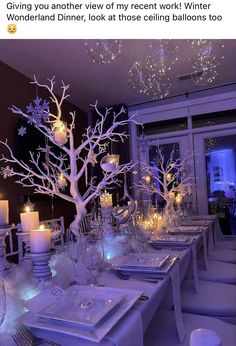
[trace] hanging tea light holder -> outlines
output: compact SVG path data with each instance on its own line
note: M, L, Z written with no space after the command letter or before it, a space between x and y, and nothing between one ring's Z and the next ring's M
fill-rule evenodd
M63 121L59 120L56 120L52 125L52 133L54 142L59 146L64 146L62 145L66 144L68 138L67 133L67 123Z
M64 190L67 186L68 185L67 181L65 177L61 172L59 175L58 173L57 180L57 185L59 189Z
M115 154L108 154L102 158L101 161L100 165L103 170L104 171L108 173L114 172L117 168L119 165L119 155Z

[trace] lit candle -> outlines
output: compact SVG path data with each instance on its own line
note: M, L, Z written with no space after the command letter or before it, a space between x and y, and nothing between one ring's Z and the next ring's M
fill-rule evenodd
M9 223L9 204L8 200L0 200L0 225L8 225Z
M100 197L100 201L101 207L106 208L112 207L113 203L112 202L112 194L108 193L105 191Z
M66 123L63 122L59 120L53 124L53 138L55 142L59 145L64 145L67 141L67 128Z
M168 182L170 182L172 178L172 174L171 173L167 173L166 176L167 183Z
M22 232L27 233L31 232L33 229L37 229L39 226L39 214L37 211L31 212L29 207L26 207L26 212L20 214Z
M148 175L144 176L143 178L146 184L150 184L151 180L151 177Z
M156 227L157 231L161 231L163 229L164 221L161 215L159 215L157 219L157 229Z
M178 194L175 199L176 204L179 205L182 203L182 196L179 194Z
M168 195L170 201L173 202L175 201L175 193L173 192L169 192Z
M58 176L57 182L58 188L63 189L65 189L67 186L67 181L65 177L61 172Z
M30 233L30 249L31 253L42 253L49 252L51 247L51 230L49 229L45 229L43 225L38 229L33 229Z

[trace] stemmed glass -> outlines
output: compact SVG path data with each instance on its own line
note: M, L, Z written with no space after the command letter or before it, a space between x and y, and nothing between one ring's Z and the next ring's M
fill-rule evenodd
M79 282L78 275L78 264L83 254L83 243L81 238L79 235L79 238L74 239L70 239L67 244L67 252L69 257L72 261L74 263L75 283L77 283Z
M6 295L5 291L4 282L3 280L0 280L0 325L2 324L5 317L6 311Z
M102 240L95 239L91 239L88 235L88 239L86 239L85 244L82 260L82 261L86 268L90 271L91 275L91 281L89 285L94 286L98 285L97 278L97 277L101 270L103 265L104 259L104 251L102 243Z

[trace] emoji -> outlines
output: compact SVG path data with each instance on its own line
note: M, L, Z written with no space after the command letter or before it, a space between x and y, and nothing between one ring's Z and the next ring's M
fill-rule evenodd
M15 24L8 24L7 29L8 33L12 34L16 33L17 29L17 25Z

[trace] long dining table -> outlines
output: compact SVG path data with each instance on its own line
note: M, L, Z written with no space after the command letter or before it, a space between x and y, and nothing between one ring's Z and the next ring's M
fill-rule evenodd
M192 275L194 282L194 289L198 292L197 259L198 251L203 248L206 269L207 267L207 256L214 246L216 218L212 218L207 220L188 220L183 224L182 229L194 226L201 227L202 232L189 233L187 237L192 237L192 241L190 246L180 248L177 246L171 247L165 246L157 248L149 247L148 252L156 254L168 254L177 259L167 274L163 275L157 282L147 282L131 276L125 279L115 274L113 270L108 270L100 274L99 282L102 282L102 289L110 288L140 291L141 296L137 301L114 326L99 343L58 331L44 329L43 324L31 329L36 335L56 342L62 346L75 346L79 345L88 346L93 346L98 344L104 346L143 346L143 336L155 313L160 306L170 309L174 306L176 326L176 336L180 342L184 340L185 336L185 330L181 310L181 295L180 293L181 283L187 275ZM17 264L15 265L12 273L5 278L5 282L7 294L7 312L5 320L0 328L0 345L6 345L10 346L15 344L10 335L14 330L15 321L20 320L27 325L31 325L31 321L35 320L35 309L37 310L36 304L30 304L35 307L30 306L29 294L20 299L17 291L21 286L17 287L17 281L16 276L21 281ZM38 296L42 296L42 301L48 299L46 294L44 298L44 292L50 293L55 287L59 287L64 290L69 290L66 282L60 282L56 275L45 287L37 287ZM30 274L29 270L25 276L26 282L23 289L27 292L27 280L30 280ZM26 308L32 311L26 312ZM21 265L20 271L24 270ZM33 286L29 285L28 290Z

